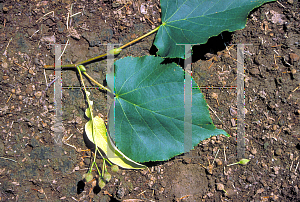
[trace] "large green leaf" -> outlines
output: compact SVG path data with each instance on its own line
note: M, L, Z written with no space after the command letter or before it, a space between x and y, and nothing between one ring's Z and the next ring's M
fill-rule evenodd
M127 156L131 159L138 162L160 161L169 159L184 152L184 142L185 136L190 134L184 134L184 118L185 114L184 95L184 72L182 68L174 63L166 64L162 64L164 59L152 56L145 56L137 58L129 57L121 59L115 62L115 113L110 112L110 120L114 119L115 131L114 139L117 147ZM199 89L192 89L192 144L194 148L200 141L215 135L222 134L226 134L226 132L215 127L211 120L207 105ZM110 132L114 124L109 124ZM197 87L197 84L193 81L192 86Z
M158 49L158 55L164 57L177 57L184 58L184 46L175 44L205 44L209 38L217 35L224 31L233 31L243 29L246 23L247 17L250 11L266 2L276 1L274 0L175 0L161 0L162 18L162 24L159 29L154 43Z

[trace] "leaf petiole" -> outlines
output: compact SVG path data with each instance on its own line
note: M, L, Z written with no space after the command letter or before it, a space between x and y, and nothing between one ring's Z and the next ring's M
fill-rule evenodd
M79 72L80 69L80 79L82 80L83 86L84 84L82 78L81 72L86 76L92 81L95 83L101 88L108 91L109 92L111 92L111 90L105 87L101 84L99 83L86 73L86 68L82 65L78 65L77 67ZM85 86L84 87L85 89Z
M152 34L158 30L160 30L159 29L161 25L140 37L118 48L114 49L111 52L110 50L110 54L112 54L116 55L120 53L122 49L123 49L128 46L146 37ZM95 61L99 59L107 56L107 53L100 55L89 59L84 61L82 61L76 64L73 64L61 65L62 70L64 68L75 68L80 65L84 65ZM45 65L44 67L45 69L49 69L54 68L54 65Z

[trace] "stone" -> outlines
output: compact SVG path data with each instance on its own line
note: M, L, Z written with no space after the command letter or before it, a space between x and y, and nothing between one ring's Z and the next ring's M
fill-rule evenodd
M216 189L219 191L221 191L225 189L224 185L220 183L217 183L216 185Z
M260 72L258 68L257 67L253 67L255 68L250 69L250 74L252 75L256 75L260 74Z
M300 56L294 53L290 53L289 58L290 56L290 61L291 63L296 62L300 59Z
M275 150L275 155L277 156L281 156L282 154L282 150L279 148Z

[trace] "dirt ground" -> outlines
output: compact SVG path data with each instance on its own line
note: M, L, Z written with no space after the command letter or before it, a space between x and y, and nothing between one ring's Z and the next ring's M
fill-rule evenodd
M160 24L160 10L158 1L98 0L89 1L83 0L28 1L14 0L6 1L0 0L0 45L1 49L0 94L0 201L122 201L126 202L139 201L289 201L300 201L299 161L300 147L300 36L300 2L296 0L278 1L264 5L250 13L246 28L232 33L225 32L209 40L206 45L194 46L192 67L194 76L212 110L211 115L217 127L226 130L232 137L218 136L204 141L187 154L179 156L165 162L148 163L149 170L126 170L120 169L118 173L112 173L112 178L101 191L93 186L93 182L85 184L81 181L83 175L89 168L91 161L91 151L81 151L87 149L84 139L84 125L88 120L83 116L86 106L83 91L76 87L80 86L78 76L74 70L63 71L63 115L64 137L62 146L56 145L53 138L54 102L53 98L54 94L53 85L48 86L54 78L54 70L44 70L44 64L50 65L54 63L54 43L64 44L69 43L62 57L62 64L75 63L105 53L107 43L124 44L151 30ZM226 166L239 160L236 156L236 92L234 88L237 74L236 44L245 44L245 125L246 129L245 140L246 147L245 156L251 161L246 165ZM136 56L154 54L156 49L152 46L155 34L122 51L116 59L131 55ZM91 89L91 98L94 102L95 115L106 114L106 95L104 91ZM86 66L88 73L102 83L105 79L106 59ZM102 159L97 159L97 164L102 165Z

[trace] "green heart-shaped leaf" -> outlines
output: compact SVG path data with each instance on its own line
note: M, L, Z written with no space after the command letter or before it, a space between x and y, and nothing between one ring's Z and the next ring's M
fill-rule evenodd
M201 141L212 136L220 134L227 134L225 131L215 128L210 117L207 105L198 87L192 90L192 134L184 134L184 118L185 114L184 91L184 72L181 67L174 63L168 64L162 64L164 59L152 56L145 56L137 58L129 57L121 59L115 62L115 118L110 112L110 119L115 121L115 131L114 139L117 147L127 156L131 159L138 162L158 161L167 160L184 152L184 139L192 135L192 145L195 146ZM110 132L113 129L114 125L109 123ZM192 86L197 87L196 83L192 80Z
M247 17L250 11L266 2L276 1L274 0L175 0L161 0L162 18L162 24L159 29L155 39L154 45L158 48L158 55L164 57L169 57L173 58L177 57L184 58L184 46L179 44L205 44L209 38L217 35L224 31L233 31L243 29L246 24Z

